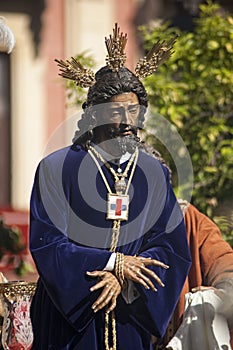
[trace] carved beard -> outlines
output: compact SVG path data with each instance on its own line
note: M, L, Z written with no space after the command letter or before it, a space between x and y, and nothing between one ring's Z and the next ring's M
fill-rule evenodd
M129 125L124 125L119 128L114 128L110 126L107 126L109 135L111 140L116 143L116 149L117 147L120 151L122 155L126 153L126 152L133 153L135 150L139 145L140 139L137 135L137 130L138 130L135 126ZM125 131L131 131L133 135L120 135Z

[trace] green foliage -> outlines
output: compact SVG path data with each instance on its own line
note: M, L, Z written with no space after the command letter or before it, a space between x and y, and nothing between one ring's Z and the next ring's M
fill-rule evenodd
M69 101L69 104L74 105L79 105L83 103L85 101L86 97L86 89L77 86L73 80L65 79L66 88L68 101ZM83 52L78 55L77 54L74 58L78 61L86 68L93 68L96 64L95 60L89 55L88 55L86 51Z
M225 216L219 216L213 217L213 219L217 225L219 227L220 227L224 239L233 247L233 212L232 214L229 218Z
M17 275L21 276L26 273L33 270L32 266L25 260L25 253L24 253L26 246L22 243L21 236L22 238L22 233L17 227L13 228L6 225L4 223L1 219L0 222L0 261L4 258L4 265L9 266L7 267L12 267Z
M14 254L17 254L22 252L25 248L25 247L22 243L20 237L20 233L18 229L14 229L4 224L2 220L0 220L0 259L2 258L5 253L6 252L10 252Z
M177 29L169 27L169 22L155 28L145 27L139 28L145 42L145 50L149 49L156 40L172 37L174 32L179 35L174 48L174 52L170 59L158 69L156 73L144 80L147 89L151 106L155 112L159 113L176 126L189 151L191 157L194 173L193 203L201 210L213 218L215 206L233 193L233 80L233 18L228 14L223 15L218 5L209 1L207 5L200 5L200 16L197 20L194 32L181 32ZM232 240L233 222L229 221L223 225L225 234ZM147 135L148 140L152 139L153 145L161 150L161 146L153 136ZM152 118L147 125L151 132L155 131L155 122ZM175 166L171 164L170 165L175 173Z

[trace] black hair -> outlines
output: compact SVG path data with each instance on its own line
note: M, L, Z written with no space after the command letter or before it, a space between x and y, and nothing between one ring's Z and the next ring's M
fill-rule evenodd
M100 104L109 102L113 96L131 92L137 95L141 107L139 116L138 125L139 129L143 127L144 117L148 104L148 100L146 91L140 80L126 67L122 67L115 73L106 66L101 68L95 75L96 82L89 88L86 102L83 103L83 108L84 112L78 122L78 128L73 139L73 143L81 145L85 149L87 150L93 138L93 129L96 127L97 123L94 106Z

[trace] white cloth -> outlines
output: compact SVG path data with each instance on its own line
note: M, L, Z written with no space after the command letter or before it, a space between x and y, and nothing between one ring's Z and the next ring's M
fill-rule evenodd
M122 290L122 296L126 303L129 304L133 303L140 295L134 284L134 282L130 280L127 280L127 286L126 288Z
M167 345L166 349L173 350L231 350L229 329L226 318L221 314L221 310L223 303L213 290L207 290L205 291L199 291L195 293L187 293L185 296L185 310L182 324L181 325L174 336Z
M112 155L103 150L102 148L95 144L92 144L92 145L96 150L97 152L101 154L103 158L107 161L109 161L115 164L122 164L127 161L129 160L132 155L131 153L127 152L121 156L119 160L115 160Z
M115 266L116 254L117 253L112 253L104 269L106 271L113 271Z

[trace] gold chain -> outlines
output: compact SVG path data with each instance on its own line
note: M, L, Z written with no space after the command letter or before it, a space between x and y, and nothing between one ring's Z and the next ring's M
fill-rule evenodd
M116 182L123 178L126 178L129 170L134 160L137 155L138 151L138 149L137 148L131 157L123 173L121 174L117 174L113 168L110 165L102 156L94 147L90 146L89 149L99 160L101 160L111 173L113 175L115 182Z
M129 179L124 194L126 195L128 192L136 166L138 157L138 147L135 151L131 157L126 167L124 172L121 174L117 174L113 168L109 164L94 147L90 146L88 152L91 156L97 166L103 180L107 189L110 194L112 193L111 189L100 165L96 158L103 162L114 178L115 183L116 183L127 177L129 170L133 162L133 165ZM106 350L116 350L117 341L115 312L113 310L111 313L112 341L112 347L109 347L109 313L105 313L105 346ZM124 283L124 271L123 273L124 265L124 254L117 252L116 259L116 265L115 272L116 270L116 275L122 287ZM111 252L115 252L117 245L120 233L120 228L121 220L114 220L113 223L112 233L112 237L110 249Z

